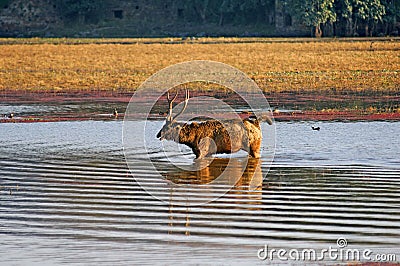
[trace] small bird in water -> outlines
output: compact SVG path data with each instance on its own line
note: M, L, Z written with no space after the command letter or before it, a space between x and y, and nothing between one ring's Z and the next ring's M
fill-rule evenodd
M5 116L10 119L14 118L14 113L9 113L11 114L5 115Z
M118 112L116 108L114 108L113 115L116 119L118 116Z
M320 129L320 127L317 127L311 126L312 130L319 131Z

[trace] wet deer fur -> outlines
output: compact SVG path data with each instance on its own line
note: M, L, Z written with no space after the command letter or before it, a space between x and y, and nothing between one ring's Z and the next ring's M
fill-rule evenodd
M167 98L169 106L169 110L165 125L157 134L157 138L171 140L186 145L191 148L197 159L207 157L213 154L228 153L233 153L242 150L247 151L249 155L256 158L260 158L260 150L262 139L262 134L259 120L246 118L247 119L221 120L211 120L203 122L197 122L187 123L177 122L176 119L186 109L189 98L189 92L186 91L184 107L174 118L172 115L172 104L177 95L177 93L172 100L167 92Z

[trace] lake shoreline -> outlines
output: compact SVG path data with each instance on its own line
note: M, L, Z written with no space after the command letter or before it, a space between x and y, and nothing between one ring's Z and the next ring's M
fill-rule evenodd
M400 100L400 95L373 95L351 94L326 94L286 92L284 93L266 93L265 96L269 102L275 121L358 121L362 120L369 121L400 121L400 108L398 104ZM82 104L115 105L119 113L117 118L113 115L111 109L109 114L104 112L104 107L101 111L79 111L49 114L32 113L21 115L15 113L13 118L7 118L5 113L0 119L0 123L54 122L65 121L106 120L123 119L126 107L134 93L130 92L102 91L65 91L43 92L5 90L0 92L0 98L3 105L17 106L22 105L56 105L70 104L75 105ZM191 97L205 96L227 99L228 104L235 104L239 102L237 95L219 91L194 91ZM152 115L151 119L164 119L165 113L160 112ZM240 116L244 118L250 115L249 112L243 112ZM222 113L221 119L225 118Z

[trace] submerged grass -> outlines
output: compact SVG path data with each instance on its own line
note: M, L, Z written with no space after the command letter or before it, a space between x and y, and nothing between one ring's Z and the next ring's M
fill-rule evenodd
M100 90L129 92L134 90L146 79L159 70L172 64L193 60L214 60L234 66L248 74L266 92L290 92L390 94L398 94L400 90L400 43L398 39L350 40L345 41L330 39L326 41L314 41L314 39L254 39L222 38L184 41L169 39L5 39L0 39L0 90L45 91L96 91Z

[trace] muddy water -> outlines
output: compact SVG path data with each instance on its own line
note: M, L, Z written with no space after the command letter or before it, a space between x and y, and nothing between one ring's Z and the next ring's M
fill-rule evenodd
M376 253L395 253L400 261L400 138L400 122L308 123L277 123L277 143L275 158L271 167L265 158L243 164L245 154L240 154L232 159L235 167L243 172L232 189L213 202L197 206L185 206L176 201L174 197L188 197L187 191L171 190L168 186L169 180L177 183L206 184L226 166L228 160L220 157L198 173L173 168L154 148L152 155L157 164L157 172L151 171L146 163L140 164L130 172L125 161L121 141L122 121L82 121L66 122L19 124L0 124L0 264L43 265L65 264L139 265L170 264L230 264L247 265L277 263L257 259L257 251L267 245L272 248L309 248L322 249L335 246L339 237L346 238L350 248L370 249ZM183 164L191 164L191 154L184 150L170 154L174 161ZM203 188L202 198L219 194L225 188L218 186ZM144 182L162 201L149 194L140 187L135 178ZM152 121L155 130L162 126L162 121ZM310 130L312 125L321 127L320 131ZM200 197L195 192L192 197Z

